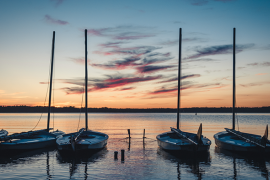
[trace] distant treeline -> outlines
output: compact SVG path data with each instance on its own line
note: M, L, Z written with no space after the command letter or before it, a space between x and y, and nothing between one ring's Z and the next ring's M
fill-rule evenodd
M156 108L138 109L124 108L126 109L117 108L113 108L103 107L101 108L88 108L88 112L91 113L91 112L98 113L176 113L178 109L172 108ZM44 106L27 106L21 105L23 106L0 106L0 113L35 113L48 112L48 107ZM229 107L192 107L190 108L181 108L180 111L182 113L231 113L233 108ZM236 108L236 112L239 113L270 113L270 106L265 106L267 107L240 107ZM51 107L51 112L59 113L66 112L64 113L84 112L84 109L78 108L71 106L67 107Z

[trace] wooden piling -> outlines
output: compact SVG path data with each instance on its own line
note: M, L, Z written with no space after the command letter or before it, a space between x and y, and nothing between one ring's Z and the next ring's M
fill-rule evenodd
M114 159L117 160L118 158L118 151L114 151Z
M124 161L125 157L124 158L125 154L124 156L125 153L125 150L123 148L121 151L121 161Z
M128 133L129 137L128 136L129 140L131 138L130 133L130 129L128 129Z

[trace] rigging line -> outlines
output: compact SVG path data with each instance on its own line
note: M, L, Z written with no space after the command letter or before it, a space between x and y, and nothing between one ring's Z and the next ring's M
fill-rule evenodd
M83 101L83 94L84 96L83 92L82 95L81 106L80 111L79 120L77 130L78 132L80 122L81 114L82 107Z
M49 82L51 71L49 67L49 74L47 83L48 85L47 84L47 89L44 102L43 107L45 107L45 105L48 93L49 86ZM40 117L36 125L35 126L31 131L32 131L36 128L40 121L43 115L43 112L42 112ZM50 65L51 67L51 63L50 61Z

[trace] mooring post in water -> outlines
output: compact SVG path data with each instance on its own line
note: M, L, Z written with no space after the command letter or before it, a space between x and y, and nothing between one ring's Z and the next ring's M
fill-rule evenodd
M143 150L145 147L145 142L144 141L146 137L145 136L145 130L144 128L143 135Z
M128 136L129 140L131 138L130 135L130 129L127 129L129 137Z
M124 156L125 153L125 150L123 148L121 151L121 161L124 161L125 157L124 159L125 154Z
M146 137L145 136L145 130L144 128L143 135L143 141Z
M118 151L114 151L114 159L117 160L118 158Z

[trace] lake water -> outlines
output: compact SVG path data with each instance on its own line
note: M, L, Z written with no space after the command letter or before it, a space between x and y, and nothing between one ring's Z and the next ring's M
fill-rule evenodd
M108 144L106 148L94 154L86 156L79 156L74 157L60 155L56 149L52 148L21 153L11 156L2 154L0 157L0 179L269 179L270 163L270 157L250 157L246 155L237 154L227 151L222 151L215 147L213 135L220 131L224 131L224 127L231 128L232 114L222 114L207 113L195 115L186 113L181 115L181 130L197 133L200 123L203 123L203 135L209 138L212 142L209 153L200 156L196 156L188 154L173 155L159 148L156 141L156 135L170 130L170 127L176 127L176 114L172 113L107 113L89 113L89 128L92 130L103 132L109 135ZM46 114L41 117L36 113L0 113L0 128L8 130L9 134L19 132L33 130L40 118L40 121L36 129L46 129ZM262 135L264 134L266 124L270 124L270 114L238 114L239 130L246 132ZM67 133L77 131L78 128L84 127L84 114L79 118L79 113L57 113L51 119L51 127L61 130ZM121 149L125 149L125 160L121 162ZM131 130L131 139L130 144L126 137L128 137L127 128ZM114 160L114 151L118 151L118 160ZM144 129L146 138L144 142L142 137Z

